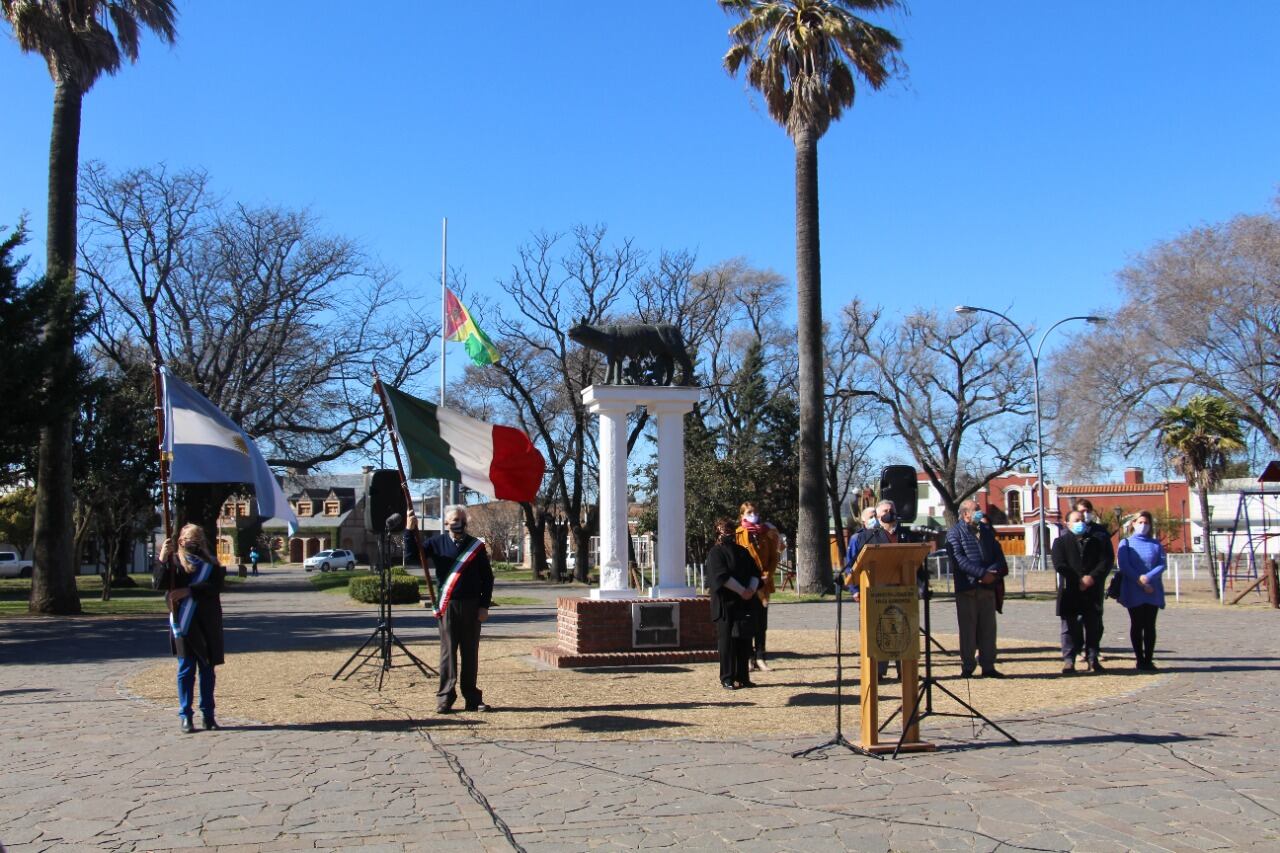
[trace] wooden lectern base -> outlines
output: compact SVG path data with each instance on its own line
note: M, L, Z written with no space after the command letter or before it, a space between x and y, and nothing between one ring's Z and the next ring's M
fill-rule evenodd
M927 752L936 750L936 745L928 742L910 742L904 743L900 747L895 743L881 743L861 747L867 751L877 755L890 754L897 752Z

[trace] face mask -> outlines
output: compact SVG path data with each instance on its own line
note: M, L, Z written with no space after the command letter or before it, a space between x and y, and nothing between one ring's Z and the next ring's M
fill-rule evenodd
M754 513L749 513L743 517L746 522L753 524L757 524L759 520L758 514Z
M865 527L868 529L875 529L880 526L878 518L873 517L867 521Z
M1141 537L1149 536L1150 531L1150 527L1146 522L1133 524L1134 534Z
M451 532L458 533L465 531L467 525L465 521L455 520L448 525Z
M1083 514L1084 521L1087 523L1092 523L1096 520L1096 516L1093 512L1089 511L1085 511Z
M897 520L894 512L891 510L879 516L879 520L882 525L887 524L892 524Z
M1077 521L1070 524L1070 531L1077 535L1081 535L1085 533L1087 529L1087 524L1083 521Z
M977 510L972 514L972 519L975 524L983 522L985 519L985 514L982 510Z

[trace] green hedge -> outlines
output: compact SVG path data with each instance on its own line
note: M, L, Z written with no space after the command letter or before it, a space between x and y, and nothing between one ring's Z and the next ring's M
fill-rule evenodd
M497 561L492 563L492 568L494 572L513 572L523 570L523 567L509 562Z
M389 586L389 599L392 604L413 604L419 602L419 578L398 573L393 570ZM378 603L380 594L379 587L379 579L377 575L353 577L348 585L348 593L353 599L365 603Z

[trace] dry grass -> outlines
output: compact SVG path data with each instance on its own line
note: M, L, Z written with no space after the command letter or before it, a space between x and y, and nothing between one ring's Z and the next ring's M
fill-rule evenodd
M318 727L361 728L414 720L444 742L478 738L525 740L640 739L715 739L743 736L784 737L826 734L833 728L834 660L830 631L770 631L770 647L778 650L768 672L758 673L756 689L725 691L718 684L716 663L625 669L549 670L531 660L531 648L551 641L551 636L491 637L481 643L481 687L496 710L487 714L435 715L435 683L411 668L394 668L380 693L374 687L374 666L368 665L347 682L330 680L351 652L298 652L233 655L219 673L219 717ZM935 672L952 689L996 721L1119 697L1161 681L1163 676L1139 676L1118 664L1108 674L1061 677L1059 652L1052 646L1002 641L1000 667L1009 678L960 680L957 655L935 655ZM131 680L128 687L139 696L163 706L174 704L173 663L151 667ZM845 654L846 728L852 738L857 735L857 656ZM900 705L900 686L894 682L881 688L881 720ZM959 711L943 693L935 691L936 710ZM436 659L435 646L416 646L412 650L429 663ZM946 648L955 649L955 637L941 637Z

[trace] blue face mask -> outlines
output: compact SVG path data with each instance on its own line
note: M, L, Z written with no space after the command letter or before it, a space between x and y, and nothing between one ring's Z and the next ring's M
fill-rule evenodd
M880 526L878 518L873 516L866 524L866 529L875 529Z
M976 510L972 516L972 520L976 523L980 523L984 521L986 517L984 512L980 510Z
M1087 529L1086 523L1082 521L1079 521L1071 523L1070 528L1071 532L1076 535L1083 535Z

